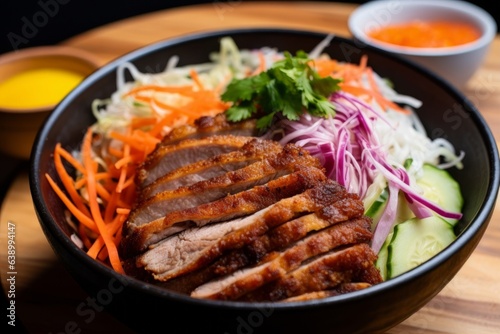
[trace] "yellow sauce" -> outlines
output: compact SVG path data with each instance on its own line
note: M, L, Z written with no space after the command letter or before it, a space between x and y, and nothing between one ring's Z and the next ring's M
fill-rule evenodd
M474 41L480 37L480 33L477 28L471 25L462 23L443 21L414 21L410 23L390 25L372 31L368 34L371 38L388 43L403 46L424 48L441 47L450 47L465 44Z
M25 108L35 108L53 105L58 103L75 87L82 81L84 75L68 70L50 67L30 70L15 75L0 83L0 107L16 109Z

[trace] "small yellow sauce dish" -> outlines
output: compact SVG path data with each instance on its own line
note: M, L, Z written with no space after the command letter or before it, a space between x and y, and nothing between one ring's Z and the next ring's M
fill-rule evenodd
M81 82L85 75L73 71L54 67L43 68L28 70L15 75L0 83L0 108L22 109L29 108L36 108L55 105L76 86Z
M84 51L62 46L42 46L19 50L0 55L0 152L12 156L23 159L29 159L32 145L39 128L53 108L88 75L95 71L101 65L98 58Z

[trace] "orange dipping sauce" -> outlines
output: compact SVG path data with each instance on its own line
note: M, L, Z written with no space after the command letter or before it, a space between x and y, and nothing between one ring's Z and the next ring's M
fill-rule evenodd
M422 48L429 48L450 47L465 44L477 40L480 36L480 31L475 27L471 25L462 23L443 21L414 21L410 23L389 25L369 32L368 36L379 41L396 45L402 46Z

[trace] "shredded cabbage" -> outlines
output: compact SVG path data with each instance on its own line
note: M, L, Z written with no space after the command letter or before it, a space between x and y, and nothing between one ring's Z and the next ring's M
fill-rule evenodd
M232 38L221 38L219 51L209 55L210 62L178 66L180 57L173 55L167 62L165 69L158 73L146 73L139 71L135 65L129 62L124 62L117 67L117 89L108 100L95 100L92 106L92 111L97 120L93 131L105 134L114 129L118 131L128 124L133 117L150 117L157 113L165 112L160 109L153 110L147 106L123 97L126 92L135 87L151 84L170 86L179 86L193 83L189 73L194 69L198 74L204 86L208 89L213 89L232 78L244 78L254 71L259 65L260 60L257 53L261 53L268 67L278 59L282 58L282 54L275 49L266 47L258 50L239 50ZM127 81L126 77L127 71L133 80ZM168 133L172 128L164 128L164 134ZM165 97L171 99L171 95Z

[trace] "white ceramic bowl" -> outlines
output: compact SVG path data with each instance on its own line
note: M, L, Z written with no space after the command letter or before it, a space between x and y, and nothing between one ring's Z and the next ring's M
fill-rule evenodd
M348 22L349 29L354 38L360 45L366 44L398 55L415 62L430 70L458 88L463 88L481 64L490 45L496 34L497 29L496 22L488 12L466 1L450 0L376 0L365 3L353 11ZM368 33L372 30L388 25L411 22L416 20L429 21L443 20L471 24L480 31L480 37L475 41L452 47L426 48L400 46L379 41L369 37Z

